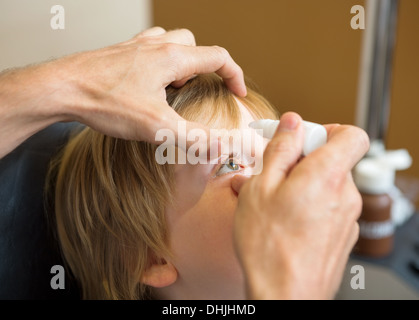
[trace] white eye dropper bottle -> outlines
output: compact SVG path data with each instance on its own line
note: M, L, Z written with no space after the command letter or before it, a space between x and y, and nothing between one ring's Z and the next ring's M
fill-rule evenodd
M327 132L324 126L319 124L307 121L303 121L303 125L305 130L303 153L304 157L310 153L327 142ZM261 120L257 120L250 123L249 126L254 129L263 129L263 137L270 139L272 139L276 131L280 121L279 120L263 119Z

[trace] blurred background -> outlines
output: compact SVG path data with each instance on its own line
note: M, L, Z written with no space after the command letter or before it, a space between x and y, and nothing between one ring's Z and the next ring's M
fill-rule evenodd
M356 124L356 114L362 38L364 31L351 29L351 8L355 5L365 6L365 0L323 0L319 1L303 0L296 1L290 0L233 0L229 1L219 0L205 1L183 0L170 1L164 0L59 0L1 0L0 5L0 70L42 61L75 52L98 48L128 39L145 28L156 25L169 29L188 28L195 34L198 45L220 45L227 49L249 77L255 81L265 95L281 112L290 111L298 112L304 119L321 123L339 123ZM416 131L419 114L419 58L419 0L399 0L398 12L390 94L390 115L384 142L388 149L407 148L414 160L419 157L419 145ZM65 30L53 30L50 26L51 17L50 8L56 4L62 5L65 10ZM419 180L419 164L413 160L412 166L400 174Z
M352 6L359 5L365 6L365 1L361 0L299 0L255 1L251 0L233 1L214 0L210 1L179 0L175 1L155 0L153 8L153 23L169 29L185 27L193 31L199 45L219 45L227 48L246 74L254 80L268 99L282 112L295 111L307 120L320 123L337 123L356 124L357 99L360 68L361 47L364 30L353 30L349 22L354 15L350 13ZM409 177L414 183L419 176L419 163L414 160L419 158L418 127L416 123L419 116L419 17L419 0L401 0L399 3L392 73L390 100L390 113L385 142L387 149L407 148L413 159L413 164L409 169L397 174Z
M248 76L254 80L262 92L281 112L295 111L307 120L320 123L337 123L356 124L358 90L361 68L361 53L364 30L351 29L351 8L355 5L365 6L365 0L298 0L213 0L209 1L181 0L172 1L164 0L1 0L0 5L0 70L39 62L75 52L99 48L129 39L142 30L156 24L167 29L188 28L194 33L198 45L218 45L226 48ZM415 183L419 178L419 135L417 131L419 115L419 0L399 0L398 7L393 62L391 67L390 112L384 138L386 149L407 149L414 160L409 169L398 173L411 182L411 190L417 187ZM53 30L50 25L52 5L61 4L65 10L65 30ZM416 194L413 194L414 202L418 204Z

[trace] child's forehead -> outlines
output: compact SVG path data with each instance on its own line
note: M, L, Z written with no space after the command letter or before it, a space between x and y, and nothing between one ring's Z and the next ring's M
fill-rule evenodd
M219 130L241 130L249 128L249 123L256 120L246 105L242 101L235 97L234 96L235 103L238 105L234 107L237 111L234 115L226 114L218 110L213 114L213 118L206 124L210 129ZM204 122L206 120L202 119Z

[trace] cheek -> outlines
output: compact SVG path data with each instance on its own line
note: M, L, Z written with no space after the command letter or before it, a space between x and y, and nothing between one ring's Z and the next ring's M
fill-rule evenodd
M210 279L215 283L218 281L229 281L234 278L240 273L238 263L234 251L232 234L234 218L234 213L237 206L237 198L229 183L228 185L214 187L209 184L207 189L202 196L196 205L185 212L168 212L173 215L169 226L171 246L176 258L175 264L178 269L180 275L190 278L191 281L202 282L203 274L205 279Z
M207 191L194 206L185 212L176 212L177 219L173 219L171 230L173 245L177 243L182 243L186 246L180 245L176 246L182 251L186 248L195 248L197 254L201 254L203 248L208 255L217 252L221 246L224 246L232 241L232 230L235 210L237 206L237 198L230 187L228 191L221 194L217 192L210 194Z
M225 246L232 241L232 234L234 218L234 214L237 207L237 196L230 187L229 190L220 194L214 194L206 198L194 213L194 224L200 227L199 228L203 238L208 245L210 250L210 246L217 247Z

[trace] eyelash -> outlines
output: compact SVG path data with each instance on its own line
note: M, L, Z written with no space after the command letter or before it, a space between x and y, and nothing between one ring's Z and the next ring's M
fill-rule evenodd
M230 162L234 162L235 164L235 158L231 157L228 157L225 162L221 164L219 168L217 170L215 176L220 176L231 173L232 172L236 172L243 168L240 164L236 164L236 166L239 168L236 170L232 170L228 172L225 172L220 174L220 172L222 169L230 164Z

